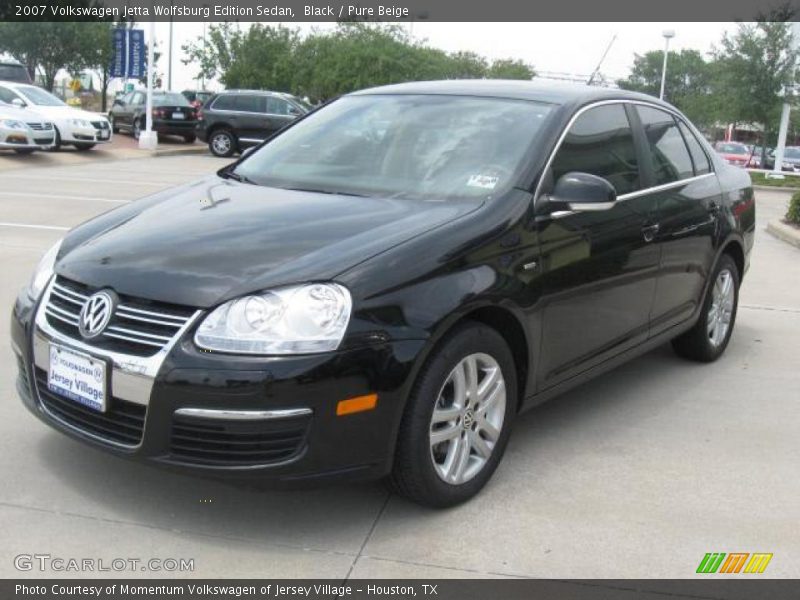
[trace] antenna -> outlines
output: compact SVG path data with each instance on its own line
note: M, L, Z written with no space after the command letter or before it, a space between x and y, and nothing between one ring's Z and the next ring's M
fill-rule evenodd
M597 66L590 76L588 82L587 80L587 85L592 85L596 76L597 76L604 61L606 57L617 37L616 32L612 37L605 50Z

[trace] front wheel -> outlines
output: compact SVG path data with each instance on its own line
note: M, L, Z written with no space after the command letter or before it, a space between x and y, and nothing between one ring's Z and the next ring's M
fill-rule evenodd
M700 362L712 362L722 355L728 344L733 331L738 305L738 298L740 279L738 268L732 258L723 253L715 270L702 307L700 316L694 327L672 341L673 348L680 356Z
M132 129L132 135L137 141L140 137L142 130L142 125L140 119L134 119Z
M389 483L394 491L420 504L437 507L447 507L463 502L477 494L491 477L503 455L516 411L517 383L513 357L503 338L493 329L479 323L470 323L450 334L428 359L410 396L400 429L394 463Z
M36 150L32 148L24 148L20 149L14 149L17 154L25 155L33 153Z

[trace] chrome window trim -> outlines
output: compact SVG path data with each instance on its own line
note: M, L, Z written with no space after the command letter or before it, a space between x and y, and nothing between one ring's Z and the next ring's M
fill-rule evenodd
M240 410L218 409L186 408L180 408L175 411L175 415L209 419L232 420L269 420L289 418L299 416L311 415L312 411L310 408L298 408L266 410Z
M36 366L46 371L49 369L49 345L51 341L88 353L95 357L109 361L111 372L111 395L127 401L142 405L148 405L155 378L168 354L182 336L197 320L203 311L198 310L186 320L184 324L165 345L152 355L143 357L100 349L65 335L52 327L48 322L46 316L46 308L56 279L54 275L41 297L35 318L35 324L32 335L33 361Z
M552 163L566 136L577 119L584 113L599 106L621 104L642 105L669 113L676 118L681 120L694 135L694 130L676 110L647 101L630 99L612 99L593 102L582 107L572 116L561 133L547 160L534 192L534 207L541 194L541 189L545 174L552 168ZM716 174L713 161L707 156L711 171L707 173L639 190L618 196L617 200L621 201L683 185L689 182ZM559 211L559 218L575 212L576 211ZM698 140L702 150L706 152L702 143Z

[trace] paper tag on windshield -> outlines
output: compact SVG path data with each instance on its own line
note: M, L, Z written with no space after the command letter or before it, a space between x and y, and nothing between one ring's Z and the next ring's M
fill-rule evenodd
M471 187L476 187L484 189L495 189L500 177L488 175L470 175L467 185Z

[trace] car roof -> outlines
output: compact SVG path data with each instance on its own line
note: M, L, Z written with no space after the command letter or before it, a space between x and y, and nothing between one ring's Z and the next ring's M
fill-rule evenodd
M641 100L671 108L668 104L648 95L624 90L541 80L470 80L448 80L404 83L371 88L355 92L351 95L390 94L406 94L459 95L529 100L555 104L583 104L599 100L620 99Z
M230 89L217 92L217 95L222 95L231 93L246 94L259 94L277 96L282 96L283 93L264 90L244 89Z

